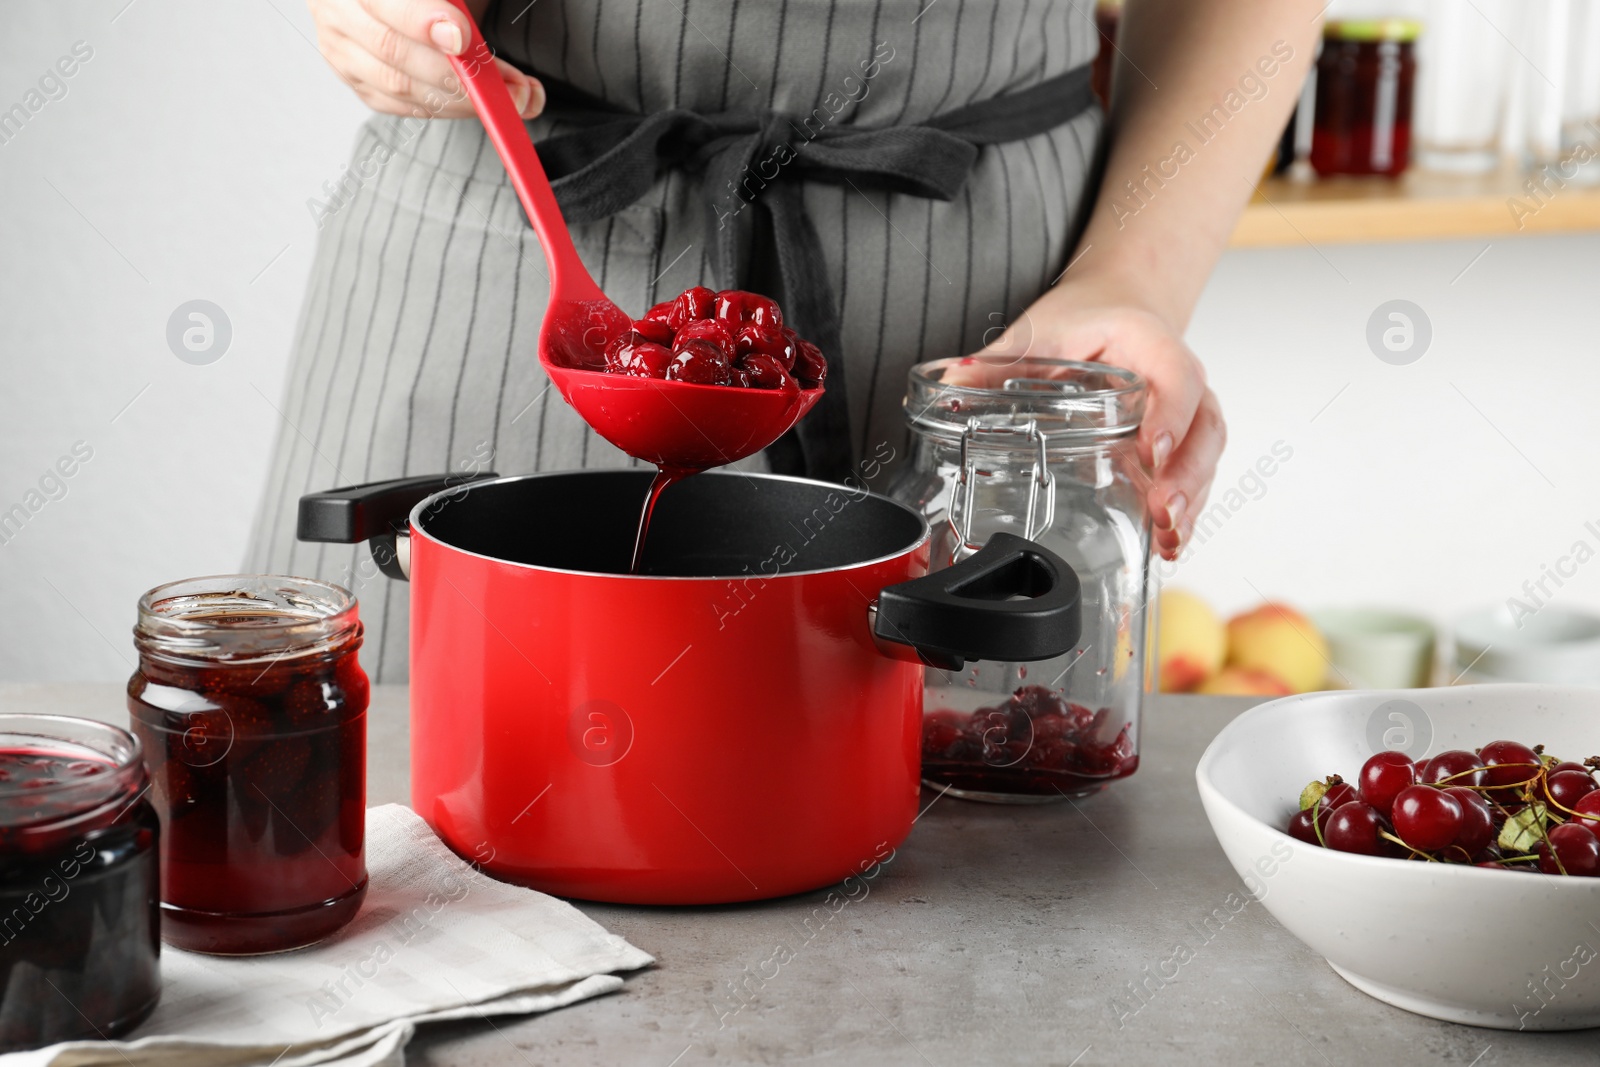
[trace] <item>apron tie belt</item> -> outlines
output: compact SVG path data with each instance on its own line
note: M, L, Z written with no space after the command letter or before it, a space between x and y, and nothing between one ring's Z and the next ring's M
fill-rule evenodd
M823 182L949 201L958 195L983 145L1031 138L1074 119L1094 103L1087 64L1012 94L997 96L937 115L919 124L866 128L816 118L768 110L705 114L678 108L642 115L621 111L560 81L544 80L551 117L580 128L544 140L536 147L568 224L590 223L610 217L643 197L664 170L677 169L700 176L706 210L706 235L718 288L749 288L752 245L760 241L774 253L786 323L822 350L829 368L824 397L793 432L798 441L779 441L769 452L774 469L840 482L853 472L839 313L830 285L822 242L804 204L802 182Z

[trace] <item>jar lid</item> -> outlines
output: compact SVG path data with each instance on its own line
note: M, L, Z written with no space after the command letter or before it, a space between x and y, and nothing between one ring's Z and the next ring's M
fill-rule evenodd
M1016 428L1032 422L1051 442L1126 436L1136 432L1142 419L1147 387L1136 373L1108 365L1038 357L984 354L926 362L912 367L903 407L907 420L917 431L957 441L969 429Z
M217 575L183 580L156 587L140 597L134 641L140 652L179 660L228 663L275 662L290 655L318 654L339 646L361 631L356 597L340 586L311 579L268 575Z
M1398 18L1378 18L1374 19L1349 19L1331 20L1325 25L1323 35L1325 39L1358 42L1415 42L1422 30L1422 24L1417 20Z

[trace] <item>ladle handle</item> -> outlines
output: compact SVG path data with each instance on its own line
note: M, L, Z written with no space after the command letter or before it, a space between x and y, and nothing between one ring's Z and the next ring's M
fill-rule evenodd
M536 230L549 268L552 299L586 300L604 297L577 254L565 221L533 144L476 22L462 0L450 0L465 16L471 34L462 55L448 57L501 159L521 203Z

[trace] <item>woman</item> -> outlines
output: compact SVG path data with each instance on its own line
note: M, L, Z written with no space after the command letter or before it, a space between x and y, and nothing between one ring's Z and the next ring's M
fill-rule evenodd
M906 440L898 402L911 364L983 348L1109 362L1142 373L1152 393L1138 448L1156 474L1148 495L1160 553L1175 557L1204 503L1225 436L1220 409L1181 333L1294 101L1312 54L1319 12L1317 0L1126 0L1110 118L1072 101L1098 45L1090 8L1076 0L470 0L512 96L555 169L580 253L608 295L634 314L693 285L742 281L776 293L785 279L759 273L805 244L816 261L785 277L811 280L784 303L811 301L835 366L829 392L845 402L756 464L837 476L841 464ZM375 576L365 549L294 542L295 500L306 491L404 475L486 468L509 472L630 465L549 391L533 354L547 292L542 255L496 157L447 63L468 37L466 19L446 0L310 0L324 56L378 115L366 125L349 171L314 208L322 234L295 348L281 430L249 564L256 571L318 575L360 588L368 629L368 665L383 682L406 678L406 596ZM675 132L731 120L756 151L795 135L830 139L890 128L922 134L951 116L975 152L930 133L943 155L810 179L806 170L728 168L726 156L673 158ZM573 207L616 176L594 162L597 109L633 121L675 110L684 119L657 143L656 179L638 198L601 209ZM1103 192L1093 198L1096 158L1104 160Z

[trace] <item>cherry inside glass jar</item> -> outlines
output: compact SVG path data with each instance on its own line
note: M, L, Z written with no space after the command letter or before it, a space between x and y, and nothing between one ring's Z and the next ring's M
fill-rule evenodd
M135 638L141 661L127 688L134 729L142 741L162 827L162 936L175 947L216 954L253 954L289 950L322 940L356 915L367 887L364 853L366 718L370 685L357 657L363 634L354 596L337 586L299 578L239 575L188 580L156 588L141 598Z
M160 993L159 948L158 819L147 796L148 782L136 738L119 728L83 719L46 715L0 714L0 1053L71 1040L117 1037L143 1021L155 1007Z

